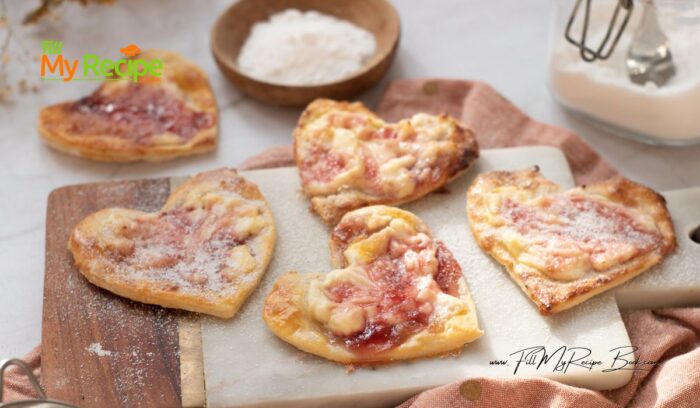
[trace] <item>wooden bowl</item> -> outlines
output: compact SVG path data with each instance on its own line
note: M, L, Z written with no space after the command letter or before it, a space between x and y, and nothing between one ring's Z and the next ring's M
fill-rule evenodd
M400 34L400 24L398 14L387 0L241 0L226 10L216 22L211 35L211 46L214 57L219 67L228 78L243 91L254 98L267 103L283 106L304 106L318 97L326 97L334 99L346 99L370 87L380 79L390 66L398 45ZM290 86L271 83L249 77L238 69L237 60L240 50L248 36L252 26L257 22L268 20L270 15L291 8L295 8L303 11L314 10L346 20L373 33L376 41L375 53L358 72L349 77L326 84L306 86Z

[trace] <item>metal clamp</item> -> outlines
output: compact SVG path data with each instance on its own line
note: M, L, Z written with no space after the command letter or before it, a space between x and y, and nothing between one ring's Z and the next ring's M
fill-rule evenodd
M584 61L589 62L608 59L614 50L629 20L634 7L633 0L619 0L613 13L606 34L597 49L590 48L586 43L591 12L591 4L592 0L585 0L585 7L582 33L580 39L575 39L571 34L573 24L577 16L583 0L576 0L575 4L565 30L565 37L568 42L579 48L581 57ZM624 17L619 25L619 29L614 36L612 34L617 23L621 10L624 10ZM612 37L612 43L608 44Z
M48 399L44 391L36 378L26 363L19 359L9 359L0 361L0 408L61 408L78 408L73 405L68 404L64 402L52 400ZM38 398L34 399L22 400L3 403L4 382L5 372L11 366L17 366L29 380L33 388L38 395Z

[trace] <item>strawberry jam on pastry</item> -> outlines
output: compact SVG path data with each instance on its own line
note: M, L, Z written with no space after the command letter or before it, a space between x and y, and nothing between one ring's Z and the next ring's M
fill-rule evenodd
M71 104L67 109L71 117L71 131L77 134L108 134L121 138L127 138L141 144L146 143L154 136L166 133L174 134L185 142L201 130L215 126L215 117L212 113L192 110L180 99L171 94L167 89L136 83L129 83L108 94L98 91Z
M77 100L63 102L45 107L39 112L38 129L44 142L62 152L100 161L125 162L142 160L159 161L207 152L215 148L217 137L217 106L205 72L193 63L176 53L160 50L147 50L137 56L144 60L159 60L162 64L161 76L143 76L138 82L112 77L107 77L93 93Z
M649 269L675 250L676 243L673 225L663 197L646 187L623 178L616 178L567 190L544 178L536 166L525 170L492 172L479 175L467 192L467 214L472 232L482 249L504 265L514 280L544 314L566 310Z
M149 213L123 208L107 208L88 216L77 225L70 237L69 248L73 254L77 268L89 281L116 294L141 302L204 313L227 318L233 316L258 283L270 260L275 240L274 224L267 203L255 185L229 168L197 174L172 193L160 212Z
M293 272L279 278L267 299L264 316L267 323L276 334L304 350L338 361L383 361L432 355L457 349L480 335L474 308L458 264L445 245L434 238L423 222L411 213L387 206L371 206L347 213L333 231L330 242L333 270L326 274L311 274L303 276ZM308 341L312 335L299 327L308 328L322 344Z
M468 169L478 156L478 147L473 133L453 118L446 115L437 116L419 113L395 123L386 123L359 103L338 102L325 99L319 99L310 104L303 113L294 132L294 149L295 161L299 170L304 194L311 200L312 207L326 223L336 223L344 213L360 207L375 204L398 204L415 200L439 188Z
M506 221L512 224L525 240L531 243L532 262L548 275L555 279L568 280L580 278L587 268L600 271L638 256L643 255L663 245L664 239L653 223L638 219L641 215L634 216L629 209L601 200L574 194L544 197L529 203L518 203L512 200L506 199L501 210Z

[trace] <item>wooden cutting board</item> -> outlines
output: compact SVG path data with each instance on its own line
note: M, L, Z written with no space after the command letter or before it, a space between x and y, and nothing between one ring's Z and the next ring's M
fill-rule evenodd
M88 184L61 188L50 194L47 214L46 267L42 343L42 376L49 397L84 406L115 407L192 407L205 405L203 359L207 361L207 380L210 406L226 406L275 403L305 395L312 397L296 401L297 405L337 403L396 401L426 386L475 373L456 363L452 369L408 375L403 365L370 371L360 371L348 376L343 368L299 352L270 335L256 314L261 298L276 275L287 268L279 263L290 250L285 248L291 233L289 219L305 219L309 227L303 235L315 255L313 260L304 260L306 251L302 251L291 261L305 265L300 270L327 267L325 227L308 212L308 205L298 193L298 179L293 168L243 172L245 176L258 183L270 202L280 230L275 261L263 282L237 317L227 322L205 319L205 357L198 316L129 301L89 284L75 268L66 244L71 230L82 218L99 209L116 206L152 211L159 209L174 186L183 180L162 179ZM547 339L570 344L582 338L566 328L577 326L584 335L586 330L593 329L591 336L604 337L615 343L628 341L615 302L615 294L609 293L588 302L567 315L547 320L543 325L553 329L544 333ZM566 162L559 151L549 148L486 150L479 164L470 174L490 168L516 168L526 164L540 164L545 175L564 185L572 183ZM500 322L485 318L484 310L496 304L469 273L465 273L472 289L486 336L467 348L463 354L472 358L497 354L506 349L493 349L488 336L493 336ZM627 304L641 306L640 297L649 295L648 284L661 285L678 297L666 297L662 305L699 303L700 295L696 286L681 292L672 288L677 282L672 271L665 269L648 283L635 286L638 295L628 295ZM672 193L671 209L676 219L683 212L683 226L700 213L693 201L700 198L700 189L690 194ZM422 215L438 236L449 235L450 226L438 226L439 219L423 208L448 200L445 196L433 195L406 208ZM500 313L512 320L533 308L504 275L500 287L510 290L514 288L519 310L502 309ZM678 230L682 250L698 254L698 247L687 239L688 230ZM487 257L481 257L476 262L461 260L463 266L497 268ZM587 314L601 305L607 315L604 324L596 323ZM700 262L699 258L669 260L679 268L688 268L688 262ZM408 386L387 389L384 383L386 376ZM361 386L371 381L385 388L363 393ZM625 382L628 376L618 374L610 384L617 386ZM307 392L322 377L325 386L315 388L326 392ZM483 373L509 376L509 372L492 368ZM450 194L463 201L463 193L453 186ZM270 350L273 359L260 360L259 356ZM699 282L688 271L681 279ZM231 332L249 326L253 331L241 331L231 338ZM419 362L408 366L431 369ZM259 383L253 389L247 385L250 381ZM306 232L320 230L318 237ZM541 324L532 330L539 334ZM271 362L277 370L264 365ZM300 382L288 381L296 377Z
M150 180L109 182L78 185L59 188L50 194L47 207L44 300L42 331L42 378L47 393L51 398L87 407L161 407L202 406L204 402L201 362L201 339L198 319L191 314L138 303L116 296L89 283L76 269L67 246L67 240L74 226L87 215L104 208L117 206L147 211L157 211L166 200L174 183L169 178Z

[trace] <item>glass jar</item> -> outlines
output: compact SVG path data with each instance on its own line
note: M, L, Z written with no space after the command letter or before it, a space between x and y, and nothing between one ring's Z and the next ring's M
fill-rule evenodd
M565 33L577 0L554 0L554 5L549 50L549 79L552 92L560 103L571 111L582 115L616 134L648 143L680 146L700 143L700 0L615 0L582 0L569 31L572 40L580 40L584 26L586 3L590 2L589 22L584 44L595 51L603 41L615 9L620 5L617 24L613 29L606 45L611 47L627 10L621 6L628 2L632 4L628 23L621 32L619 40L607 59L600 58L592 62L583 61L580 48L566 40ZM667 43L675 68L675 74L661 87L649 81L642 85L632 82L628 75L626 60L635 32L640 28L644 7L655 7L659 25L668 39Z

